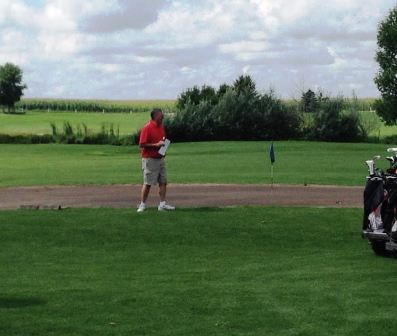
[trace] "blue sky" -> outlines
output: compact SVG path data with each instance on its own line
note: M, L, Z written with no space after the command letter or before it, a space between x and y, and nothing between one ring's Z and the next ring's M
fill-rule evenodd
M29 0L25 2L27 3L26 4L30 6L38 7L42 7L44 5L45 1L46 0Z
M40 97L127 99L176 98L181 91L194 85L211 85L216 87L223 83L232 83L240 74L250 74L256 82L259 90L265 91L272 87L280 96L288 98L299 97L302 91L310 88L350 96L354 90L359 97L371 97L379 95L372 80L378 68L375 61L377 25L396 4L394 0L336 0L320 3L315 0L204 0L200 1L166 0L0 0L0 64L12 62L21 66L24 72L24 79L28 86L25 97Z

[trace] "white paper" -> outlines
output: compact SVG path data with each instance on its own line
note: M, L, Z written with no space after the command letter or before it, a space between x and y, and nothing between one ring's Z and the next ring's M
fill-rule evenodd
M165 139L165 141L164 146L161 147L158 152L160 155L165 156L167 150L170 144L171 143L169 139Z

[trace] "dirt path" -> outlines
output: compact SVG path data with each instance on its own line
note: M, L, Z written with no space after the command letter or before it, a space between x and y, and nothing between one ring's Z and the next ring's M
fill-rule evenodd
M181 185L174 184L169 186L168 193L168 202L178 207L189 207L251 205L309 206L324 207L362 207L362 201L363 187L317 186L274 185L272 189L269 185L217 185L213 184ZM71 207L108 207L121 208L134 207L139 203L140 185L109 185L107 186L57 186L0 188L0 209L37 208L47 209ZM149 206L156 206L158 201L157 188L152 191L148 202Z

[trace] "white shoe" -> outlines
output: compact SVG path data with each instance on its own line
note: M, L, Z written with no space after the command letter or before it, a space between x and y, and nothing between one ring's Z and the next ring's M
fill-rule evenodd
M160 203L158 207L158 211L171 211L175 210L175 207L165 203L164 201L164 203Z
M143 212L145 211L146 207L147 206L143 203L141 203L138 207L137 211L138 213Z

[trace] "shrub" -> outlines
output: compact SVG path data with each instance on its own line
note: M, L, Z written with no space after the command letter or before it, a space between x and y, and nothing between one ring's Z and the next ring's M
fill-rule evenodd
M174 141L230 140L242 140L287 139L299 137L302 119L295 109L286 107L272 90L264 94L258 93L254 82L249 76L240 76L231 87L223 83L217 90L204 87L200 90L196 87L187 90L181 94L177 104L179 108L173 117L166 120L167 132Z
M217 93L214 88L207 85L205 85L200 88L196 86L190 88L185 91L181 93L177 100L176 107L179 109L183 109L189 105L199 105L201 102L206 101L213 105L217 103L219 96L219 92Z
M54 139L52 135L16 135L0 134L0 143L3 144L46 144L54 142Z
M319 104L319 106L314 115L312 129L306 130L307 138L312 140L329 141L337 141L346 142L359 141L364 139L363 130L360 123L360 119L358 113L353 106L342 97L338 97L334 98L323 99Z
M317 106L318 100L316 96L315 92L310 89L303 93L302 94L300 103L301 105L302 111L306 113L312 113L316 110Z

